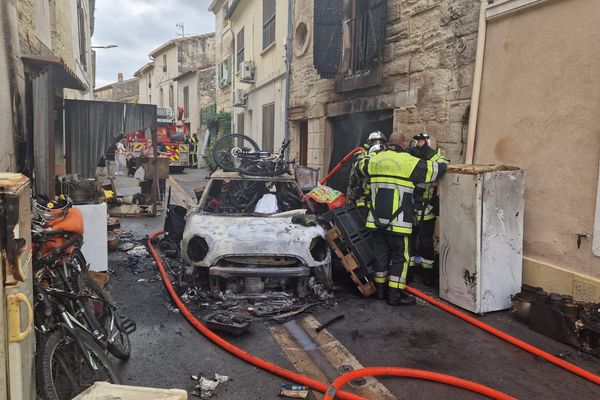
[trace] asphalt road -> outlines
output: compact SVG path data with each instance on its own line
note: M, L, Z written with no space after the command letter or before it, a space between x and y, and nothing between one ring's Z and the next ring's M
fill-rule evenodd
M334 275L339 288L335 293L338 304L335 308L313 308L311 314L321 322L343 312L345 318L328 327L329 332L365 366L389 365L423 369L450 374L484 384L522 399L600 399L600 388L498 339L428 304L420 302L415 306L406 308L393 308L380 301L360 298L341 270ZM153 265L141 273L134 273L134 264L122 253L110 253L111 291L121 310L137 322L138 330L131 335L133 350L131 359L118 367L125 384L193 390L195 382L190 377L198 374L209 377L216 373L229 376L234 379L217 387L214 399L278 399L279 387L285 380L246 364L217 347L195 331L174 308ZM515 336L600 375L599 360L534 332L514 320L508 311L485 315L482 320ZM399 399L479 399L483 397L454 388L421 381L384 377L378 379ZM269 323L254 323L248 332L239 338L228 338L237 346L286 368L294 368L281 347L269 331ZM162 227L162 218L121 219L122 227L140 238ZM187 179L177 179L187 190L196 184L192 174L185 175Z

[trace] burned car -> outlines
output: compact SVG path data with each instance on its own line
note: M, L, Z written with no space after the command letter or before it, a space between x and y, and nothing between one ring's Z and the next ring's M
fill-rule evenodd
M331 285L331 254L324 236L324 229L308 216L302 206L302 193L294 177L289 174L274 176L245 176L237 172L226 172L218 169L211 177L196 207L188 216L181 244L181 252L186 263L195 267L208 269L212 295L225 291L232 293L260 293L293 288L300 297L306 295L309 278L313 276L327 287Z

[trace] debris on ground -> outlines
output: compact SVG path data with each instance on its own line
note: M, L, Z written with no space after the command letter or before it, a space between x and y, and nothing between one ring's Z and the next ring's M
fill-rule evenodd
M282 384L280 389L279 396L287 398L296 398L305 399L308 397L309 389L308 387L300 385L286 384Z
M135 274L138 274L145 271L154 265L154 263L152 260L144 258L129 257L125 265Z
M149 256L149 254L147 250L145 245L138 245L127 251L127 254L134 257L145 257Z
M308 282L308 286L317 297L322 301L330 300L334 298L334 295L325 288L323 284L317 282L315 278L311 277Z
M229 381L232 379L228 376L223 375L216 373L214 375L214 379L210 379L202 376L192 376L192 379L198 380L199 383L195 387L196 390L190 394L203 399L208 399L212 398L217 387L221 384Z
M336 316L323 323L316 328L315 329L317 333L331 325L333 323L344 318L345 316L345 314L340 314Z
M121 251L126 252L132 249L136 246L135 243L131 242L123 242L118 245L118 250Z
M246 317L230 312L219 311L205 316L204 321L207 327L212 330L216 330L226 332L238 336L245 332L250 327L250 320Z

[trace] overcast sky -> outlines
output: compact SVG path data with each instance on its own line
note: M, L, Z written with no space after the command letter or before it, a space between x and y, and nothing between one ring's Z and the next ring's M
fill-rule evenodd
M132 77L134 72L149 61L148 54L162 44L176 37L178 32L177 23L184 22L185 35L200 34L214 31L215 15L208 10L211 0L96 0L95 31L91 41L94 46L102 46L116 43L117 48L105 49L97 49L97 64L96 87L100 87L116 81L118 72L123 72L125 79Z

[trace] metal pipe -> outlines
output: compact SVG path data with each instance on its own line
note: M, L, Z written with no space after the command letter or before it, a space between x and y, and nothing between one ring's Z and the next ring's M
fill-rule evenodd
M284 141L289 141L289 111L290 93L291 71L291 52L293 36L294 6L294 0L288 0L288 30L286 40L286 76L285 101L284 124ZM289 146L284 153L284 160L289 162Z
M473 164L478 113L480 97L484 55L485 50L486 32L487 23L486 18L487 2L486 0L482 0L480 4L480 11L477 46L474 75L471 99L471 103L468 127L467 134L467 138L465 164Z

